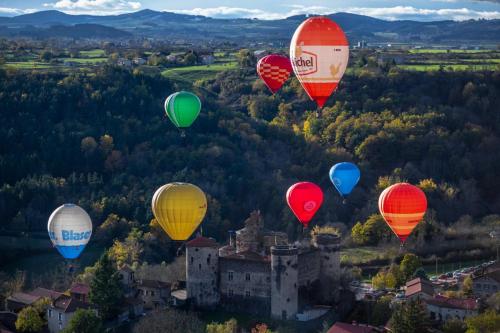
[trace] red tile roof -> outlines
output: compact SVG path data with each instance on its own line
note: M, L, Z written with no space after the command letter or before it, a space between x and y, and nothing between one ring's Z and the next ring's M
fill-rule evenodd
M65 313L69 313L74 312L78 309L87 309L91 307L90 304L83 302L66 295L63 295L54 301L53 306L55 308L61 310Z
M328 333L369 333L376 332L374 328L374 327L368 325L358 324L351 324L339 322L338 322L330 328L327 332Z
M406 283L405 297L409 297L420 292L427 294L431 296L434 295L434 290L433 286L431 282L427 280L419 278L416 278Z
M479 310L479 303L474 299L466 299L452 298L440 295L434 297L425 301L428 305L429 304L444 308L458 309L467 310Z
M81 283L74 283L70 290L70 293L86 295L88 295L90 291L90 287L88 285Z
M207 247L218 248L219 244L213 239L200 236L186 243L186 247L196 247L200 248L203 247Z

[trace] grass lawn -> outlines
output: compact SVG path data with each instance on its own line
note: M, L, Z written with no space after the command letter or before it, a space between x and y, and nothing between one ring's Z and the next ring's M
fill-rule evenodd
M167 69L162 72L163 76L184 81L189 81L204 80L211 79L215 77L218 72L229 70L233 70L237 68L237 62L231 62L227 63L221 64L216 64L208 66L207 65L193 66L173 68Z
M367 263L373 260L390 259L398 256L399 252L399 246L395 246L382 249L378 247L365 247L347 248L340 251L340 258L342 263L352 263L353 265Z
M80 56L90 58L97 58L104 57L105 55L105 51L101 49L95 49L93 50L85 51L81 51L79 52Z

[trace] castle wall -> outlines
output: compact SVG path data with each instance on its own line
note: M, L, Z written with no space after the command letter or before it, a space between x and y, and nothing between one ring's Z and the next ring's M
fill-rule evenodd
M261 261L243 260L227 258L220 258L220 285L221 303L222 307L229 311L243 312L266 316L269 316L270 312L271 276L271 269L269 261Z
M215 307L219 301L218 282L218 249L214 247L186 247L186 286L188 299L192 299L195 304L200 307Z
M311 249L304 252L300 253L298 257L298 266L299 268L298 273L299 287L307 286L319 279L321 272L321 254L319 250L315 249Z
M271 316L283 320L293 320L298 311L298 256L298 252L297 248L290 246L276 246L271 248Z

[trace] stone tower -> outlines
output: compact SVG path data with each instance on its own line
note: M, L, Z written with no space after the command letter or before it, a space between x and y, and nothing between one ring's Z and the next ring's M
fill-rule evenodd
M323 295L325 301L333 299L337 296L338 288L332 288L332 286L337 285L340 279L340 236L333 234L319 234L314 237L314 246L320 250L320 275L319 280L321 285L326 292Z
M199 307L211 308L216 306L219 300L218 281L218 273L219 269L218 256L218 245L213 239L202 237L197 237L186 244L186 282L187 298Z
M271 316L278 319L287 320L294 319L298 311L298 248L288 245L279 245L271 247Z

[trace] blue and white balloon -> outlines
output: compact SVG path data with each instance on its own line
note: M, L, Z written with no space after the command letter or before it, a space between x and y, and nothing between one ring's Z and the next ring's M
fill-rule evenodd
M92 223L90 217L84 209L74 204L64 204L56 209L51 215L48 222L48 230L49 236L53 244L60 253L65 259L77 259L82 252L89 241L92 233Z
M354 164L349 162L343 162L334 165L330 170L329 175L332 182L335 187L342 197L344 197L350 194L359 181L360 177L360 171L358 167Z

